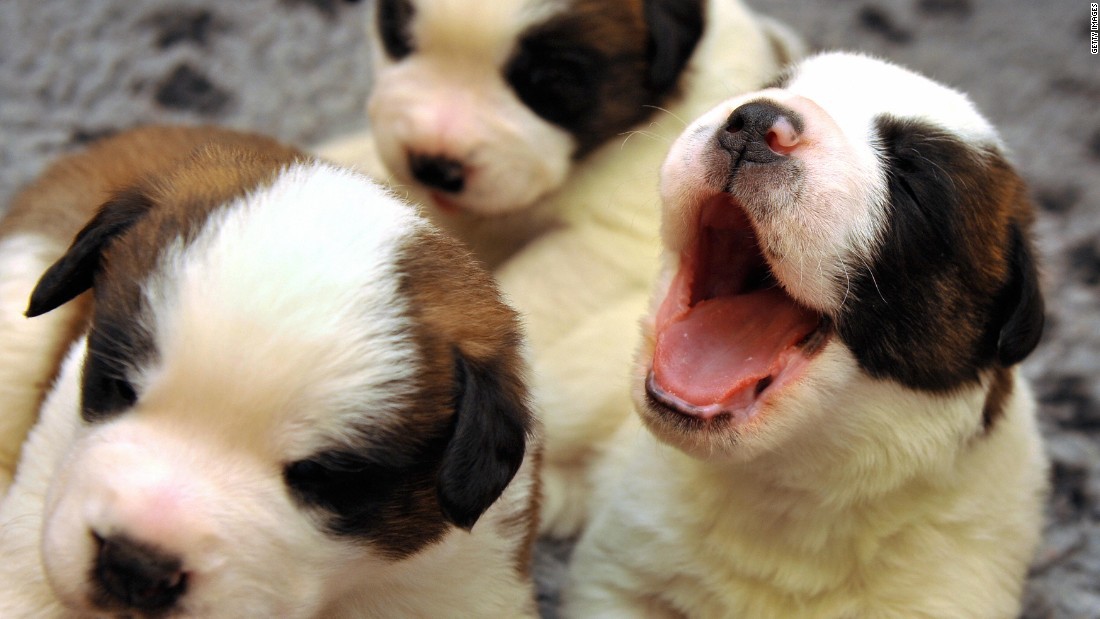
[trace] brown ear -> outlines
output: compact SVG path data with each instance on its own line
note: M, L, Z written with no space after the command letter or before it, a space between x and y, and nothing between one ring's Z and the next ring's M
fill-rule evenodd
M1039 284L1038 269L1033 255L1034 251L1017 226L1011 228L1011 249L1009 257L1009 279L1002 292L1003 306L1008 308L1000 328L997 345L997 357L1001 365L1008 367L1020 362L1035 349L1041 338L1045 320L1045 307Z
M456 397L454 431L445 451L439 475L439 498L444 515L457 526L468 530L501 495L520 467L526 450L526 442L532 419L525 391L518 375L503 361L476 363L456 350Z
M31 318L46 313L71 300L91 287L95 274L99 269L102 252L112 240L125 231L146 213L151 205L150 201L141 191L129 190L120 193L100 207L96 214L77 235L67 252L44 273L32 293L26 315Z

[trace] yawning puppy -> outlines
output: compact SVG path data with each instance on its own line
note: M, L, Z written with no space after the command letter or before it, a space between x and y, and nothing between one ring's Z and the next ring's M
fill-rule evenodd
M18 199L3 226L4 308L30 297L27 324L5 315L4 348L4 376L28 379L42 401L40 420L26 442L14 483L0 507L0 616L345 617L534 616L528 560L535 527L535 423L528 410L515 314L502 304L491 280L456 243L440 235L403 203L361 175L314 161L263 138L210 129L153 128L124 134L58 164ZM18 385L18 399L3 401L4 413L25 414L31 389ZM37 350L27 335L43 320L48 336ZM44 273L35 288L23 278L42 262ZM76 237L67 252L61 239Z
M674 145L662 170L664 267L656 287L636 375L636 407L647 429L628 428L600 490L598 515L575 553L570 610L575 617L1015 617L1027 566L1040 534L1046 467L1028 387L1016 367L1039 341L1044 316L1030 234L1033 207L994 130L962 94L899 67L862 56L829 53L803 62L775 87L729 100L695 121Z
M629 364L637 343L637 318L642 315L657 266L659 217L656 171L686 120L697 117L718 100L763 86L790 57L800 54L800 43L781 26L752 14L736 0L506 0L498 2L447 0L381 0L373 17L376 77L368 107L374 132L324 147L321 154L389 178L423 205L433 219L468 243L480 259L493 266L504 293L526 319L530 340L536 401L548 414L543 525L559 536L573 534L584 520L587 473L602 444L629 414Z

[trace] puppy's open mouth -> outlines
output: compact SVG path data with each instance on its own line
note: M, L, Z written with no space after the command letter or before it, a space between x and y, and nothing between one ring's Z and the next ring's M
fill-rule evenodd
M756 413L756 403L797 378L808 361L825 344L831 330L823 316L797 303L777 282L760 249L756 233L742 207L731 196L723 194L713 198L701 208L696 236L682 253L679 269L657 315L655 352L646 386L651 405L706 422L725 415L736 421L746 421Z

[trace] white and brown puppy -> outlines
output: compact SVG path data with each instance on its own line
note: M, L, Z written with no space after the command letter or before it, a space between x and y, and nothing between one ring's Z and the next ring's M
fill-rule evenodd
M1028 564L1039 537L1047 466L1035 421L1035 402L1016 365L1036 347L1044 320L1030 231L1033 207L994 130L964 95L900 67L868 57L835 53L807 59L773 88L728 100L694 122L672 148L662 172L664 261L637 366L635 401L644 426L622 431L622 443L600 489L598 515L576 551L569 609L575 617L1015 617Z
M367 107L372 132L339 139L319 149L325 157L359 166L408 190L440 222L473 244L481 257L494 265L539 231L592 210L616 210L612 188L627 179L601 171L609 154L630 158L633 148L623 144L626 133L678 117L674 108L700 88L725 95L763 84L782 63L800 52L802 46L784 26L752 15L736 0L712 2L705 0L502 0L476 3L463 0L378 0L368 16L374 79ZM590 167L606 186L579 195L569 190L579 166ZM706 36L721 38L726 46L721 57L695 53ZM701 63L716 63L712 75L699 75ZM721 74L720 85L707 79Z
M508 0L476 3L457 0L381 0L374 16L376 79L368 106L374 134L356 136L322 149L322 154L388 177L424 205L433 219L469 244L477 256L495 268L502 290L525 318L530 344L536 402L547 414L543 526L556 535L573 535L584 522L588 470L604 443L630 414L628 370L637 342L637 318L644 313L658 259L659 197L654 174L685 122L700 115L716 101L763 86L802 48L782 26L755 15L737 0Z
M4 341L24 341L0 358L7 377L34 372L42 403L40 419L26 442L14 483L0 507L0 615L7 617L123 616L128 617L322 617L535 616L529 561L535 525L537 426L528 409L516 317L501 301L490 278L457 243L442 236L410 208L364 176L310 159L263 138L210 129L151 128L121 135L60 163L21 196L5 223L2 259L6 295L30 296L29 325L68 310L38 351L6 316ZM36 286L21 278L56 257ZM23 392L3 413L27 414ZM77 237L66 252L61 239Z

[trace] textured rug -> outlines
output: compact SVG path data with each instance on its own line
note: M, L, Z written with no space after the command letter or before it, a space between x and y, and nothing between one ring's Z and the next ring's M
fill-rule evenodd
M1000 130L1041 207L1038 229L1045 265L1044 281L1049 317L1043 345L1024 365L1042 401L1042 420L1054 466L1048 530L1028 583L1025 618L1100 618L1100 58L1090 53L1089 2L1078 0L837 0L829 3L794 0L748 0L754 7L787 21L818 48L862 49L890 58L967 91ZM0 206L53 157L118 129L150 122L216 123L265 132L291 142L308 145L363 124L361 109L371 82L362 31L363 4L324 0L6 0L0 6ZM536 558L544 616L553 617L570 545L543 542Z

